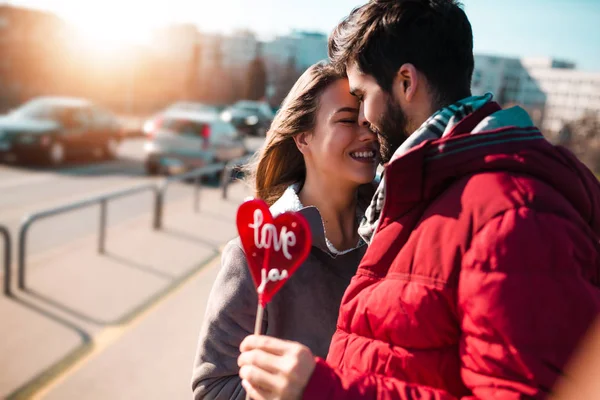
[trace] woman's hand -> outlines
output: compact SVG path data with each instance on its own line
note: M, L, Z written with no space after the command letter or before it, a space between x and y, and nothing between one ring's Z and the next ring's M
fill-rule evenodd
M316 364L314 357L310 350L305 346L296 342L286 341L266 336L250 335L240 345L241 354L238 359L240 370L239 374L242 380L242 385L253 400L292 400L301 399L305 388L312 374Z

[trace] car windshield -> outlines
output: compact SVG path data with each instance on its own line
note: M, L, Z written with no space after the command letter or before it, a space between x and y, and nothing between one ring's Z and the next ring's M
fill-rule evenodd
M266 117L272 118L272 111L268 105L264 102L244 101L239 101L230 108L233 110L245 111L243 112L262 115Z
M194 111L212 113L218 113L218 108L214 106L200 103L186 102L179 102L181 103L176 103L169 107L168 110L171 111L177 110L182 111Z
M183 134L194 135L200 135L205 125L204 123L193 121L187 119L177 118L168 118L164 120L162 127L169 130Z
M11 115L18 118L28 119L45 120L58 120L58 115L57 110L55 106L46 101L40 100L33 100L24 104L12 112Z

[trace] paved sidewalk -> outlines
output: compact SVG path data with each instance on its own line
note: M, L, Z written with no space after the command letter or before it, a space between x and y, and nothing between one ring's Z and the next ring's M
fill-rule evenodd
M191 399L191 378L192 364L201 323L208 295L219 267L219 258L217 257L152 310L136 319L121 332L110 332L103 350L83 358L81 362L35 398L47 399Z
M28 398L35 393L38 398L75 399L112 398L180 398L189 395L189 381L196 340L205 305L218 263L206 264L217 257L219 249L236 234L235 215L238 206L249 193L241 183L230 186L229 200L221 200L219 189L209 188L202 191L201 212L193 213L191 198L166 204L163 231L150 230L150 215L145 215L109 229L105 256L96 252L97 241L95 236L82 239L29 260L27 291L17 291L13 298L0 297L0 310L2 333L0 344L0 397Z

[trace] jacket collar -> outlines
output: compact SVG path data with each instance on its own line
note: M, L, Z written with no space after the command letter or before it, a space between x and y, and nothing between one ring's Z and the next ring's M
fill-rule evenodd
M480 109L462 120L451 132L440 139L422 143L389 164L384 175L387 185L385 202L379 229L416 207L428 203L456 180L475 173L487 171L504 171L532 176L552 186L569 201L600 238L600 216L596 212L600 207L600 185L590 172L568 151L550 144L533 124L522 109L514 107L506 110Z
M297 212L306 218L310 228L312 237L312 246L332 256L340 255L333 253L331 248L328 246L322 217L318 209L313 206L303 206L298 196L298 192L300 188L300 184L296 183L288 187L281 197L269 208L274 217L288 211ZM361 240L361 244L355 248L361 247L365 244ZM340 254L346 253L342 251Z

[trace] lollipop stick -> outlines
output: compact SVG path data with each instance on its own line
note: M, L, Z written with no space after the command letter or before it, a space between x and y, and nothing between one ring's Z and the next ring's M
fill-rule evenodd
M261 272L262 278L261 283L257 289L258 299L258 305L256 318L255 322L255 326L254 335L260 335L261 333L262 323L264 311L264 307L262 305L262 297L267 282L266 277L266 268L268 264L268 254L263 263L263 268Z
M257 289L258 298L257 317L256 315L254 335L260 335L262 328L262 323L264 312L264 308L261 302L262 296L264 292L265 287L268 281L267 279L266 272L268 268L269 263L270 253L266 251L265 257L263 261L263 267L261 271L262 278L261 283ZM245 400L251 400L250 396L247 392Z
M254 333L255 335L259 335L261 334L262 322L264 313L264 309L261 305L259 302L257 310L257 315L255 323L255 328Z
M258 304L256 321L255 322L255 327L254 334L256 335L260 335L262 330L262 322L264 313L264 309L261 304L260 301ZM246 394L245 400L251 400L249 394Z

